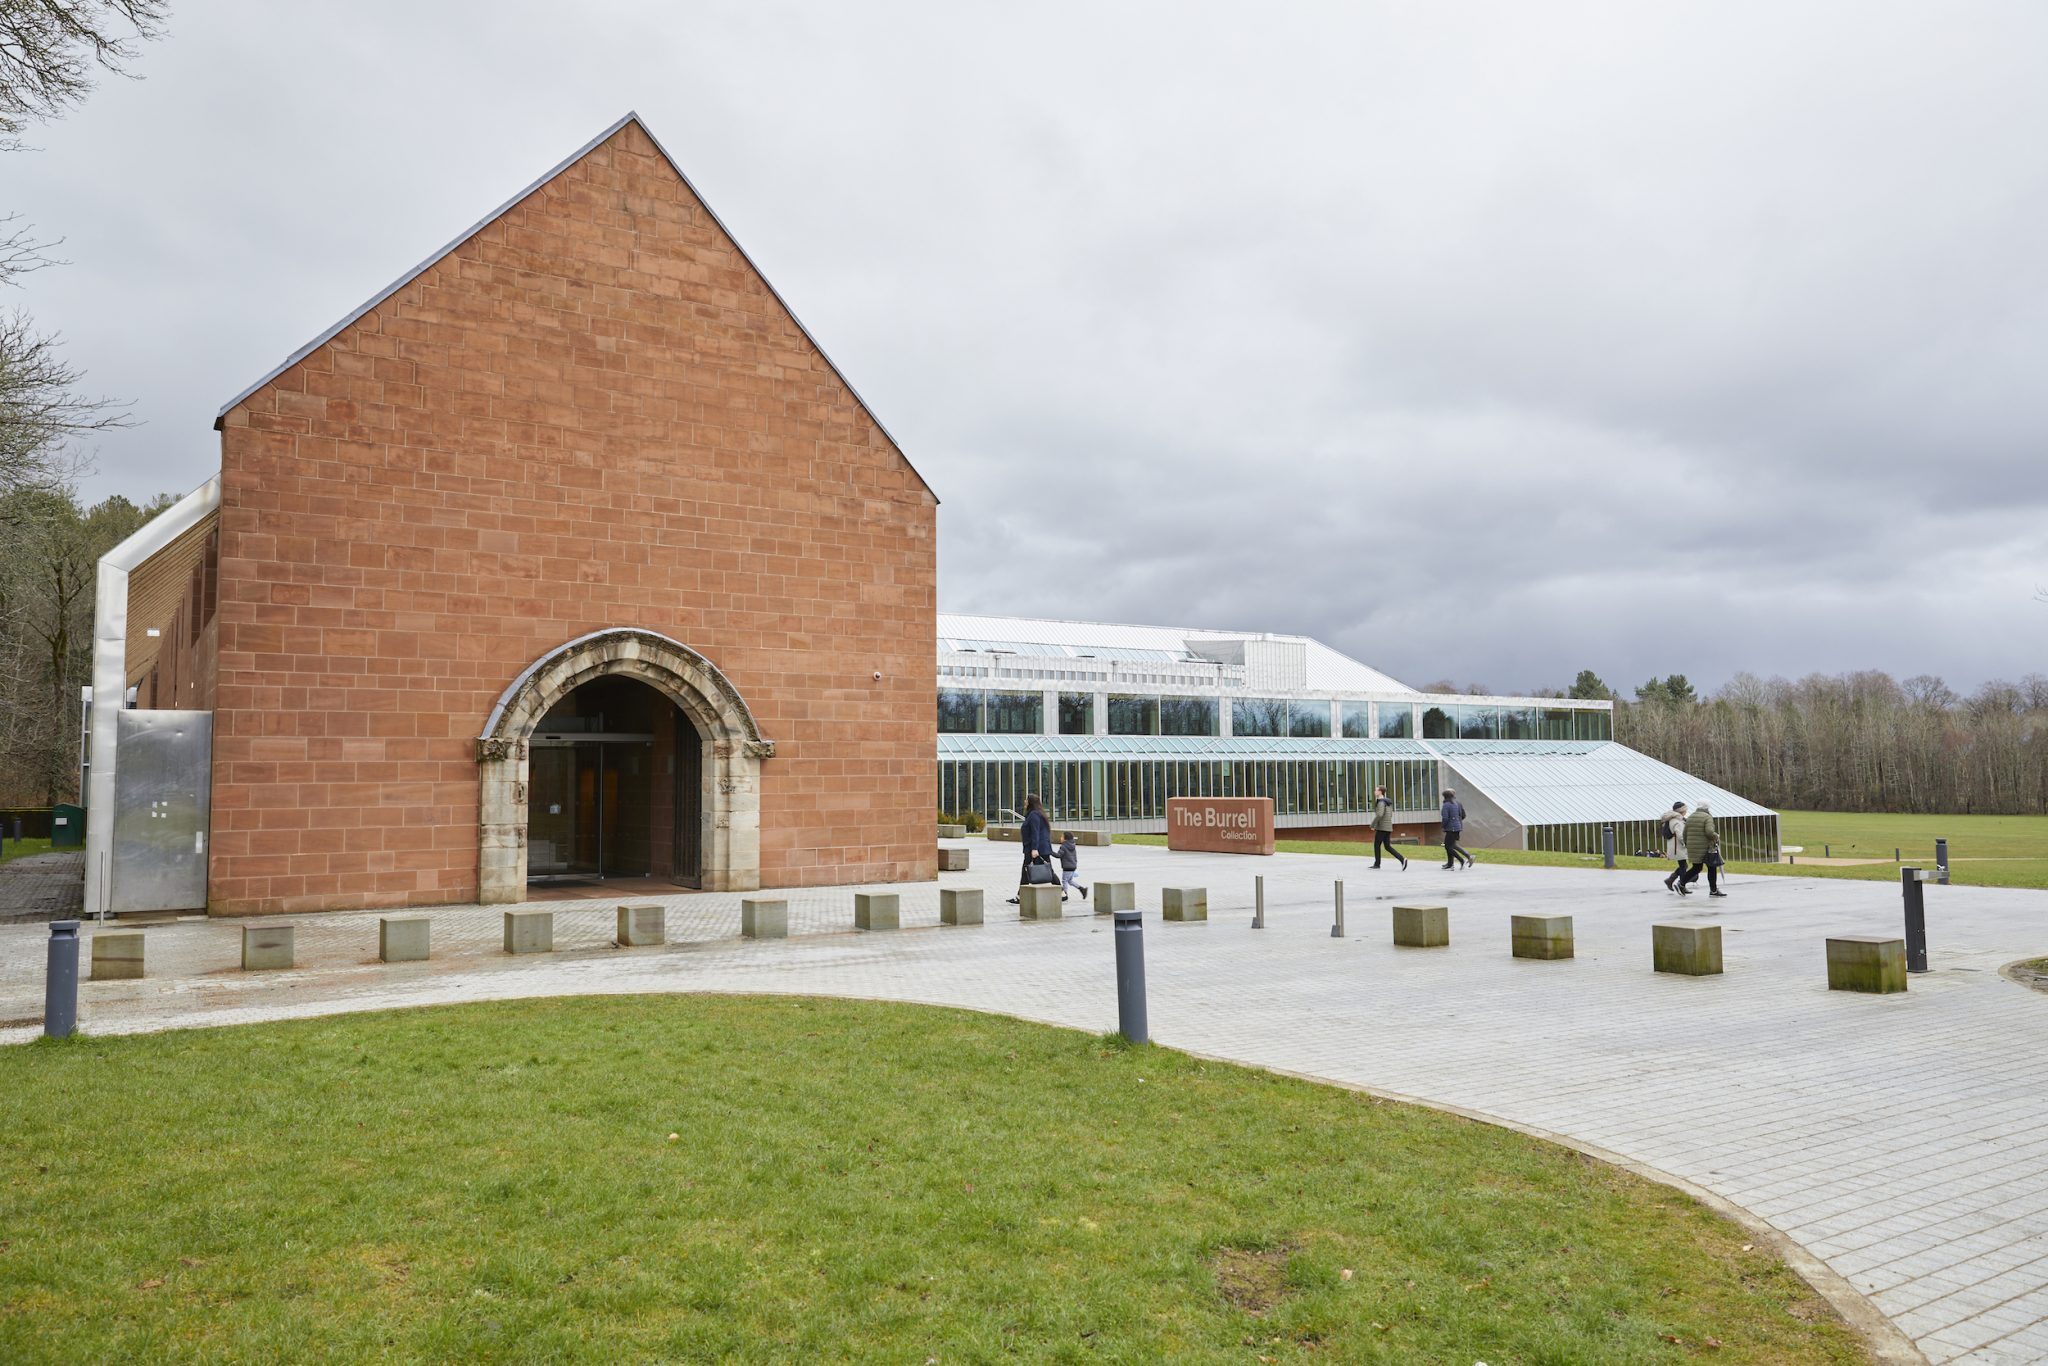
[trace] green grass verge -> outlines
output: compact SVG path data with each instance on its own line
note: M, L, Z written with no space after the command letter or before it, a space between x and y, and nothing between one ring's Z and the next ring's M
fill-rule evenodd
M1819 855L1829 846L1834 857L1891 859L1896 847L1906 861L1932 863L1936 838L1947 838L1952 858L2016 858L2048 861L2048 816L1935 815L1790 811L1781 813L1781 842L1803 846L1808 855Z
M1914 816L1781 812L1781 843L1805 846L1803 858L1819 856L1824 844L1833 844L1835 857L1882 857L1882 863L1846 865L1730 863L1730 876L1786 876L1898 882L1898 866L1890 861L1894 846L1902 848L1903 861L1933 868L1933 838L1950 839L1952 884L2048 890L2048 817ZM1478 849L1471 852L1483 862L1515 865L1600 868L1599 855L1513 850ZM1279 852L1369 856L1370 844L1285 839L1275 842ZM1670 861L1617 856L1617 868L1668 873ZM1409 858L1442 862L1441 845L1401 846ZM1165 835L1118 835L1116 843L1164 846Z
M50 852L51 842L47 838L19 841L9 838L0 843L0 862L10 861L16 858Z
M101 1360L662 1360L1588 1362L1844 1363L1865 1360L1859 1344L1782 1264L1686 1197L1551 1145L1428 1111L1150 1048L963 1012L856 1002L667 996L478 1005L0 1049L0 1359L11 1363Z

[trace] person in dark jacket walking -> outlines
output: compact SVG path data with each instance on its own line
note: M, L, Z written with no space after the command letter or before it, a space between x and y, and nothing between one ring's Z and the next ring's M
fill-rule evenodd
M1686 819L1683 831L1684 854L1689 864L1686 874L1680 879L1679 890L1688 896L1703 867L1707 872L1711 896L1724 898L1727 894L1720 888L1719 879L1721 858L1719 837L1707 802L1701 802Z
M1463 849L1460 840L1465 814L1462 804L1456 801L1454 789L1444 789L1442 795L1443 800L1440 812L1446 857L1445 869L1469 867L1474 861L1471 855Z
M1375 788L1372 826L1374 831L1373 868L1381 868L1382 851L1396 858L1405 872L1409 862L1402 853L1392 845L1391 838L1394 821L1394 806L1383 785Z
M1024 818L1020 833L1023 857L1023 863L1020 875L1020 886L1029 883L1033 863L1042 863L1050 867L1053 853L1050 826L1038 794L1030 794L1026 797ZM1008 904L1019 904L1021 898L1011 898Z
M1067 890L1072 887L1085 901L1088 895L1088 888L1077 881L1078 865L1078 853L1074 833L1067 831L1057 851L1059 865L1061 870L1062 901L1067 900Z

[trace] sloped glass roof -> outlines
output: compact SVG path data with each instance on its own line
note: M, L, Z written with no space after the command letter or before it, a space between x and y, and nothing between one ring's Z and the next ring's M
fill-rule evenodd
M1716 817L1772 815L1772 810L1617 743L1545 741L1523 742L1431 740L1423 743L1438 753L1464 784L1475 788L1524 825L1568 824L1617 820L1650 820L1670 810L1674 802L1683 801L1693 808L1707 801Z

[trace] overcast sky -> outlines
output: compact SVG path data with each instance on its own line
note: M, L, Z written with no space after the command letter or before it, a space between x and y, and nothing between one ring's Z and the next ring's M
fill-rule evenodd
M218 406L627 110L637 108L941 494L941 606L951 610L1310 633L1412 684L1447 677L1509 691L1563 685L1589 665L1611 682L1859 669L1941 673L1959 687L2048 667L2048 307L2048 7L2037 3L1090 5L205 3L186 0L134 69L0 163L0 210L20 210L72 264L31 277L20 299L103 391L131 399L141 426L100 439L88 496L189 490L216 470Z

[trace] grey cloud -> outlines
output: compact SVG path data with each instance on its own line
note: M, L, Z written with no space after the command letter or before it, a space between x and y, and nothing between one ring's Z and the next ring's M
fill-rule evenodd
M8 163L4 206L66 236L71 268L37 277L24 303L63 332L97 388L133 395L147 425L102 442L95 493L189 488L212 470L217 404L624 111L637 106L942 494L942 603L950 608L1308 631L1412 682L1448 674L1509 689L1567 682L1584 665L1615 681L1874 667L1974 681L2037 669L2048 612L2030 599L2048 573L2048 390L2036 378L2048 333L2048 89L2036 77L2048 14L2022 3L1872 10L1858 5L1093 6L600 5L185 7L139 67Z

